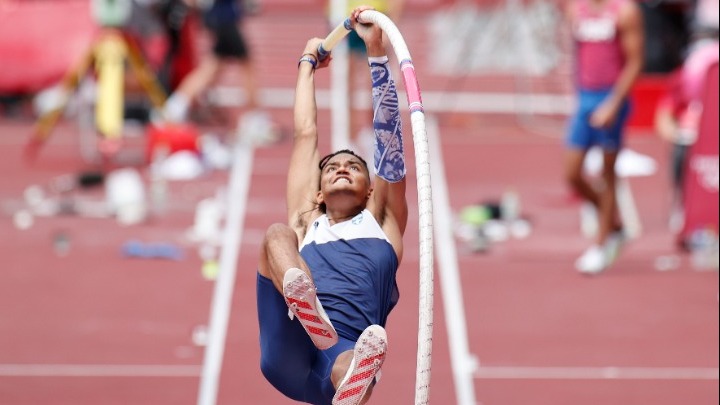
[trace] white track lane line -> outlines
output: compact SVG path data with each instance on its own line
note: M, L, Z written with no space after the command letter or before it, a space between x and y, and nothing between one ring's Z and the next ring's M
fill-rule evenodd
M128 365L106 364L88 364L84 365L76 364L0 364L0 376L5 377L200 377L202 368L200 365Z
M505 93L495 92L459 92L423 91L422 95L424 107L427 111L465 113L499 113L516 114L520 113L553 114L567 115L571 113L575 102L573 95L553 94L539 94L529 95L509 92ZM234 86L216 86L209 90L208 97L212 103L219 106L234 107L244 105L246 101L245 91L241 88ZM260 91L260 104L265 107L272 108L292 108L295 88L265 88ZM328 109L331 105L331 92L326 89L317 89L317 104L319 109ZM360 108L370 108L369 91L359 91L352 102ZM403 90L398 90L399 99L406 100ZM452 104L446 101L453 100Z
M567 379L571 380L590 379L652 380L719 380L719 368L673 367L523 367L481 366L474 373L475 379L533 379L537 380L548 379Z

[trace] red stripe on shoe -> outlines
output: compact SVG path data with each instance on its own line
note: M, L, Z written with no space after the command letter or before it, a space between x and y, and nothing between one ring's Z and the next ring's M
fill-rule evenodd
M338 398L338 400L346 399L347 398L360 394L362 390L365 387L361 386L351 388L343 392Z
M308 309L312 309L312 307L307 301L299 300L294 298L288 297L285 298L291 303L296 303L299 308Z
M298 310L297 314L298 318L320 324L322 324L321 320L317 315L300 312Z
M319 328L311 326L307 326L307 330L311 333L318 335L320 335L326 337L331 337L332 335L328 329Z

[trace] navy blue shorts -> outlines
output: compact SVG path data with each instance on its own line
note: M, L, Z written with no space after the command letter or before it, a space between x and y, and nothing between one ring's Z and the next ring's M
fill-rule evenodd
M287 306L281 293L276 289L271 280L257 273L257 304L260 335L261 367L264 376L275 388L286 396L294 400L320 405L331 404L335 391L331 381L331 371L336 358L343 352L354 349L355 342L341 337L336 345L323 351L317 349L297 319L289 319Z
M590 117L593 112L605 99L609 95L610 89L594 91L584 90L579 91L578 96L578 106L576 111L569 121L569 126L566 138L566 146L573 149L577 149L586 150L593 146L598 146L607 151L617 151L622 147L623 139L623 131L628 119L630 110L630 103L626 100L623 104L614 123L609 128L596 128L591 126L589 122Z
M213 52L219 59L232 59L246 62L249 58L249 51L245 40L236 23L223 23L215 26L209 27L214 36Z

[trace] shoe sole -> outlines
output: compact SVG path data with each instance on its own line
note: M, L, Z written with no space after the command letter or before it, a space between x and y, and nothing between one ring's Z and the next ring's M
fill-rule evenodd
M357 342L355 346L353 359L348 373L340 384L332 401L332 405L355 405L360 403L373 381L375 377L379 372L385 359L387 351L387 338L385 330L380 325L371 325L364 330Z
M338 340L338 336L330 321L319 306L314 285L307 275L302 270L296 269L289 269L285 276L283 291L285 301L290 311L299 321L317 348L323 350L331 347L336 344Z

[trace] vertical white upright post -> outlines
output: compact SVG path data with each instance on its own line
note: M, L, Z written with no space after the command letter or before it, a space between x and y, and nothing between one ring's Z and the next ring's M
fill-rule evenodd
M341 41L332 50L332 55L333 61L330 66L331 82L330 96L331 100L330 106L331 112L331 147L333 151L350 148L350 138L351 90L348 85L349 81L349 55L347 41ZM340 24L346 19L347 0L332 0L330 4L330 17L333 26Z

